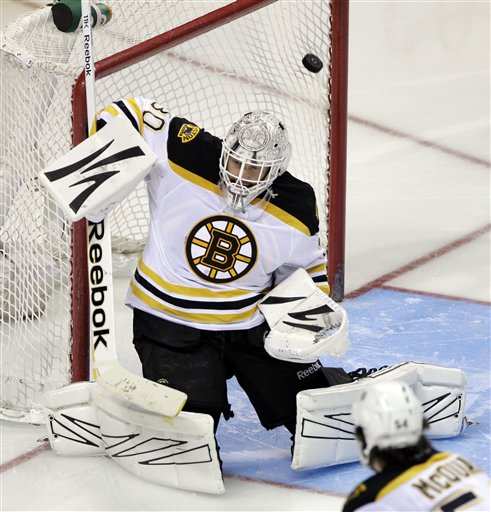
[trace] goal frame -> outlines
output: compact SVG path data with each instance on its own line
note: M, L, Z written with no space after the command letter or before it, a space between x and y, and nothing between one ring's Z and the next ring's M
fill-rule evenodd
M328 162L329 172L327 202L328 241L327 246L327 271L333 300L341 301L344 296L346 189L347 115L348 54L349 0L324 0L332 3L331 18L330 106L331 131L328 146ZM276 0L236 0L235 2L210 12L189 22L95 63L95 77L96 81L193 38L275 2ZM87 268L87 224L85 219L74 223L72 230L71 259L72 263L71 286L72 346L71 350L72 382L89 380L90 345L89 340L89 290ZM72 142L74 147L86 138L88 132L85 93L85 72L81 71L72 91Z

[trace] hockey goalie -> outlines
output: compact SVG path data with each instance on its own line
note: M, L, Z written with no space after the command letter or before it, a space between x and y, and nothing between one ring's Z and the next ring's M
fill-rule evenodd
M231 126L222 139L185 118L171 114L155 100L138 97L117 100L99 113L99 136L112 136L114 123L124 118L157 157L141 177L129 172L130 185L144 176L150 203L149 237L128 290L126 302L133 312L133 341L146 379L167 385L188 395L183 411L170 421L117 400L96 385L90 389L74 390L70 424L62 429L73 431L73 425L91 425L96 439L91 439L91 451L105 450L119 464L123 458L114 441L142 435L145 440L166 438L175 447L194 438L202 450L193 453L210 453L210 465L203 464L207 458L178 466L177 449L171 451L173 470L162 480L162 457L153 465L136 458L130 470L143 476L141 466L146 465L144 478L179 487L201 483L200 491L223 492L214 437L220 419L232 416L227 393L227 380L234 375L251 402L264 429L286 427L295 438L292 468L300 469L341 463L356 459L356 447L348 420L344 429L336 421L347 414L358 391L374 379L403 379L415 388L436 414L435 435L457 435L464 423L465 376L459 371L408 362L356 382L337 363L349 347L347 311L329 298L324 253L319 242L315 195L312 187L288 171L291 149L286 127L273 113L260 111L247 112ZM98 192L82 196L71 186L56 199L73 198L66 207L67 214L86 215L106 211L123 196L124 186L111 186L112 180L124 174L108 167L92 189ZM67 415L64 409L67 400L52 396L47 400L50 425L58 429ZM59 166L46 171L45 186L50 186L64 177ZM88 178L83 176L75 184L87 188ZM51 430L52 445L63 437ZM189 478L191 470L201 471L200 477ZM77 419L82 413L88 415L81 424ZM110 147L101 143L99 155ZM452 416L446 419L445 411L452 408ZM129 453L136 451L130 442Z

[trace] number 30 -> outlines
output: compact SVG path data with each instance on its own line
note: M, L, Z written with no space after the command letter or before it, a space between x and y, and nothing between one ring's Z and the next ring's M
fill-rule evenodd
M167 118L169 112L155 102L153 102L150 109L143 111L143 121L144 125L148 127L151 131L157 132L161 131L165 126Z

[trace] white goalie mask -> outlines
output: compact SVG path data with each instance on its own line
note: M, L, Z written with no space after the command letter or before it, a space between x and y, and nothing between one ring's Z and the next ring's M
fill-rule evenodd
M371 452L376 447L380 449L396 449L416 445L423 432L423 408L412 390L406 383L399 381L391 381L372 385L362 392L355 401L352 408L352 415L356 429L355 433L360 447L362 463L369 465Z
M291 148L285 127L277 118L268 112L255 111L246 114L238 121L234 123L226 135L223 143L219 166L220 170L221 186L225 198L230 207L234 209L242 209L264 191L270 188L276 178L286 170L291 156Z

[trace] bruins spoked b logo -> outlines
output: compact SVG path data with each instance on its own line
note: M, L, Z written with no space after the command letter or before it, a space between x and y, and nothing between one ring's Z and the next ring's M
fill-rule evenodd
M229 282L241 278L251 270L257 259L257 245L252 233L246 225L235 218L223 215L218 215L201 220L190 232L186 242L186 254L188 262L193 271L201 278L207 281L218 283Z

